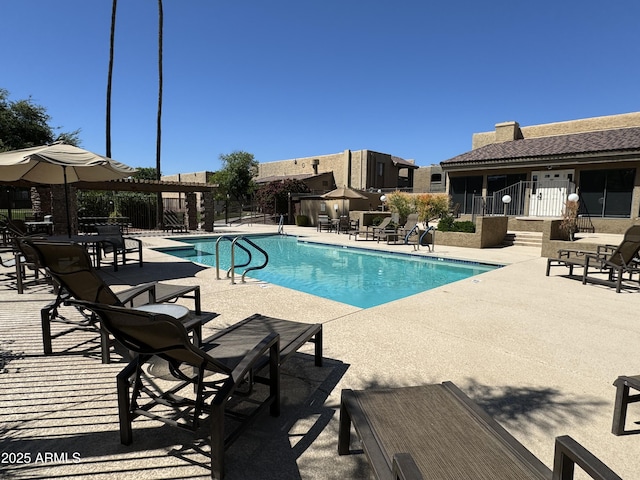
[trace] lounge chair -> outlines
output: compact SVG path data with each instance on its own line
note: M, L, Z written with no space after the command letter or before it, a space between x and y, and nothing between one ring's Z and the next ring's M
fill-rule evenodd
M83 246L70 242L51 242L40 240L27 240L26 243L33 248L39 258L40 263L59 287L58 294L55 300L41 309L41 317L44 353L53 354L52 339L77 330L96 330L100 333L102 363L110 363L110 343L108 333L91 314L80 320L67 319L58 314L58 307L71 298L111 305L137 307L148 304L168 302L174 302L179 298L194 298L194 313L184 320L185 327L192 332L198 342L201 337L202 325L218 315L214 313L202 313L201 309L199 285L185 286L154 282L141 284L116 293L106 284L93 267L88 253ZM53 322L65 324L70 328L55 335L51 334L51 326Z
M330 216L323 214L319 214L318 217L316 227L317 225L317 231L323 232L322 231L324 230L328 232L332 232L334 225L333 221L328 217Z
M397 239L403 241L401 242L407 244L409 243L418 243L420 232L418 224L418 213L413 213L407 216L407 220L404 225L397 230ZM413 242L411 240L412 237L415 237Z
M204 415L208 415L210 426L211 460L211 478L223 479L224 474L224 451L251 422L268 407L272 416L278 416L280 412L280 336L276 332L249 328L236 335L218 336L215 341L198 347L191 342L184 326L172 316L161 313L128 308L102 305L88 302L72 302L78 306L93 311L114 337L126 347L137 354L136 358L117 375L117 392L121 443L128 445L133 441L132 421L140 416L161 421L172 426L197 430ZM267 392L257 392L251 396L236 394L240 386L251 386L256 382L268 385ZM225 414L229 411L240 425L232 431L225 431ZM154 377L154 368L159 357L168 363L168 372ZM233 410L232 405L243 398L252 403L250 412ZM268 365L268 376L258 376L260 369Z
M163 231L171 231L172 233L176 231L185 233L188 231L186 226L184 222L184 215L181 211L180 213L169 210L163 212Z
M629 228L625 234L624 239L618 247L610 253L606 254L586 254L583 277L583 284L590 283L596 283L611 286L615 286L617 294L621 291L622 285L623 275L628 274L631 280L634 273L640 273L640 264L637 257L640 250L640 225L636 225ZM595 277L589 267L594 267L601 274L603 273L607 275L606 279Z
M107 237L107 240L100 242L97 254L97 262L102 262L101 252L107 253L113 253L113 263L114 271L118 270L118 259L121 257L122 265L126 265L130 261L138 263L139 267L143 267L143 261L142 244L141 240L131 237L123 236L119 225L96 225L95 228L99 235ZM129 255L133 255L137 258L133 258Z
M552 266L564 266L570 269L568 274L572 275L574 267L583 267L582 281L584 285L588 282L602 284L616 287L616 293L621 291L623 275L627 274L631 275L640 272L637 256L640 249L640 225L634 225L627 230L621 243L617 246L607 245L595 252L566 249L558 251L558 256L554 258L548 258L547 263L546 275L548 276ZM608 276L606 279L594 277L594 271L590 270L591 267Z
M588 451L569 436L556 437L553 472L451 382L439 384L381 390L366 390L362 391L342 390L338 446L339 454L350 454L350 439L352 423L361 441L362 448L372 468L375 478L382 479L513 479L568 480L573 478L574 465L578 464L592 478L600 480L621 480L618 476Z
M640 375L635 376L619 376L613 384L617 388L616 393L612 430L613 435L621 435L631 433L640 433L640 428L633 431L626 431L625 427L628 403L640 402L640 393L630 394L631 389L640 392Z

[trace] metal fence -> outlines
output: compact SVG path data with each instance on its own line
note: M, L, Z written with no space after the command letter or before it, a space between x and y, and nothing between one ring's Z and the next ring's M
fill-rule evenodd
M562 216L568 195L576 191L575 184L569 181L521 181L496 192L489 196L473 196L472 216L483 215L488 216L495 215L549 217L557 217Z

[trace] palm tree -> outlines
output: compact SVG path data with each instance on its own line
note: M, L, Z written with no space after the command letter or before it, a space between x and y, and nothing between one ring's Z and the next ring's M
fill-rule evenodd
M111 103L112 81L113 62L114 52L115 26L116 20L117 0L113 0L112 3L111 28L110 39L110 50L108 72L106 107L106 156L111 158Z
M157 119L156 161L156 175L158 181L161 177L161 127L162 107L163 85L163 7L162 0L158 0L158 13L159 17L158 32L158 96ZM163 209L162 200L162 193L158 191L156 209L158 226L161 226Z

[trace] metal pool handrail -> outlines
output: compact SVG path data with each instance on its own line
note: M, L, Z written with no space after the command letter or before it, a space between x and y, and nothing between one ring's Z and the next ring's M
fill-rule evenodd
M263 254L265 259L262 265L247 268L243 273L240 281L245 284L245 276L250 271L264 268L268 263L269 258L267 252L257 245L252 241L244 236L237 236L232 239L231 237L222 235L216 241L216 245L215 249L216 253L216 278L220 280L219 269L219 245L220 241L225 240L231 241L231 255L230 268L227 272L227 278L231 277L231 283L235 285L235 268L243 267L249 265L252 260L252 256L251 251L239 242L244 242ZM246 263L235 265L235 247L237 246L246 252L248 256L248 260Z

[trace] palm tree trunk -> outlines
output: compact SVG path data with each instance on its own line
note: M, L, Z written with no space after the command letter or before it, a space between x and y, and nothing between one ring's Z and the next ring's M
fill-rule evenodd
M113 0L112 3L111 28L110 39L110 48L108 72L106 107L106 156L111 158L111 105L112 83L113 62L114 54L115 27L116 21L117 0Z
M158 97L157 120L156 160L156 170L157 180L160 180L161 176L161 126L162 108L163 86L163 7L162 0L158 0L158 12L159 16L158 33ZM157 218L158 224L161 228L162 220L163 207L162 202L162 193L158 191L157 204Z

